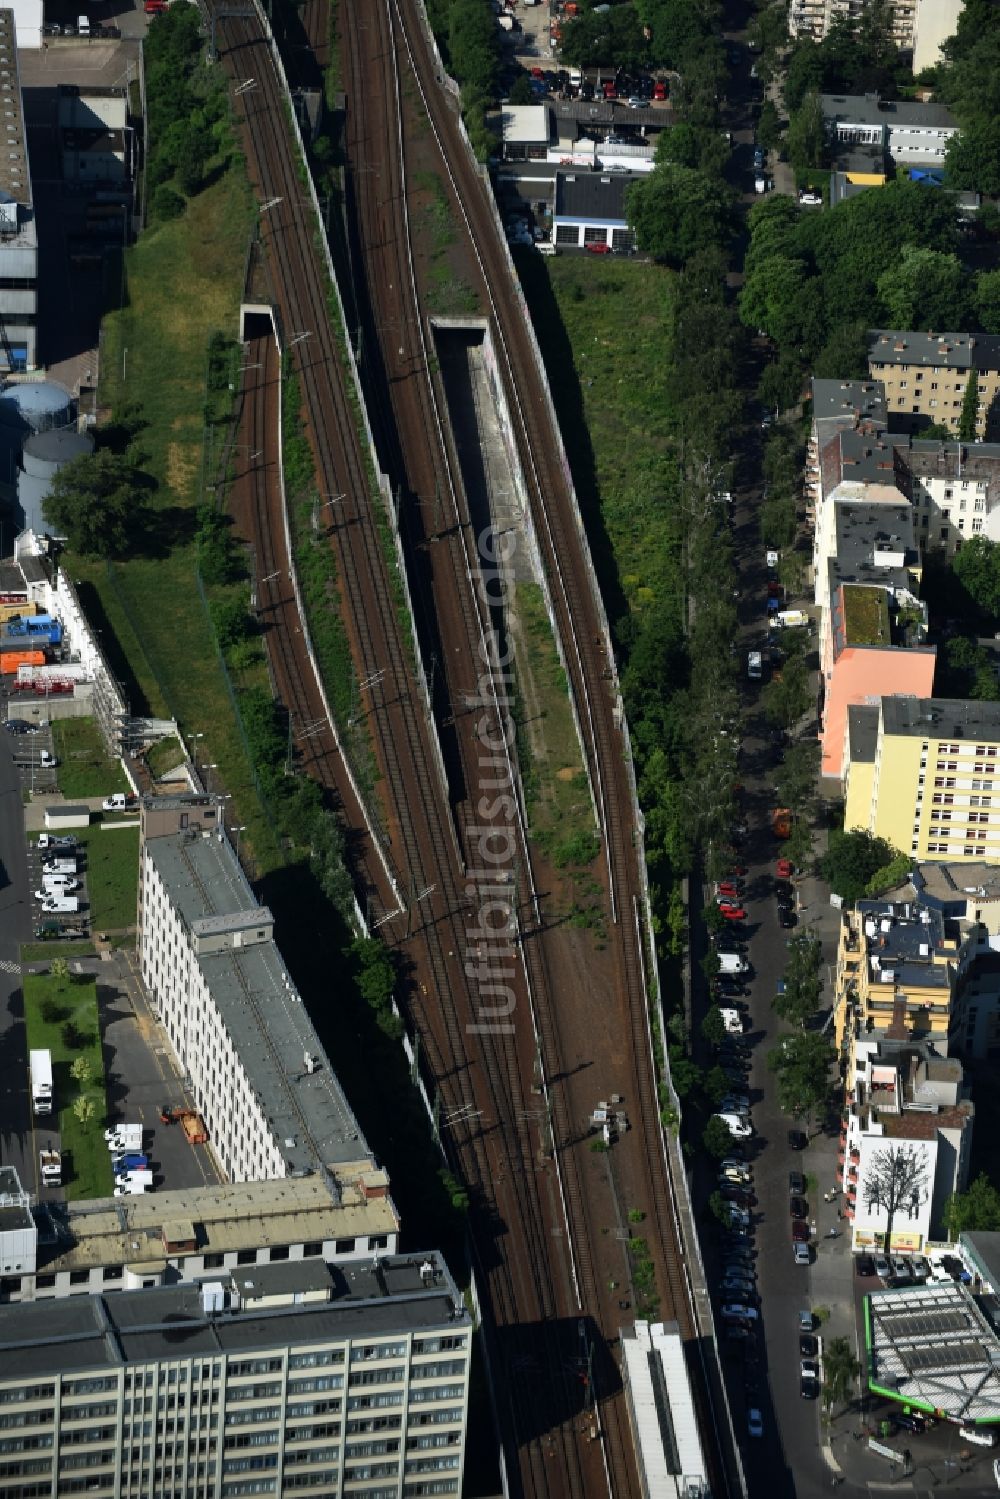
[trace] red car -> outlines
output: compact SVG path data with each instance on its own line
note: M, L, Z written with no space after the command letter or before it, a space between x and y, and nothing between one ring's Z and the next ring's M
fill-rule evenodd
M661 101L666 100L667 96L667 83L663 80L657 80L654 84L653 96L654 100Z
M793 1220L791 1225L792 1237L793 1241L804 1242L808 1242L810 1238L810 1230L808 1222Z
M720 907L721 913L727 920L734 921L740 921L746 918L747 912L741 907Z
M742 896L742 882L722 881L717 886L717 894L733 897L738 897Z
M793 866L791 861L786 858L779 858L776 863L776 877L780 879L786 879L790 878L793 872Z
M604 98L607 100L613 100L617 99L617 89L615 84L612 80L607 80L602 84Z
M530 71L530 76L535 79L540 80L544 80L545 75L543 70L537 66L533 66Z
M603 255L612 253L612 246L606 242L590 242L585 245L585 249L590 253L598 255Z

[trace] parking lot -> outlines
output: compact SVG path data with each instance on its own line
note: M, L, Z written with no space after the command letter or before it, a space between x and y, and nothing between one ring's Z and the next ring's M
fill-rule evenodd
M66 936L85 935L89 925L89 905L86 882L86 851L69 834L65 842L48 842L44 848L36 840L28 843L28 872L35 919L36 936L51 936L55 929ZM77 909L65 911L57 907L76 901ZM53 904L57 909L46 909Z
M56 765L49 725L40 726L15 716L7 718L5 727L11 741L11 749L23 791L31 795L54 790L57 784Z

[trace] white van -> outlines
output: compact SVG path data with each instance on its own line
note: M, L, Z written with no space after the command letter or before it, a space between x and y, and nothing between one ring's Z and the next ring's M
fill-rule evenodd
M78 18L77 27L78 35L83 38L89 38L91 33L89 17L81 14Z
M46 898L42 904L42 910L47 913L56 914L78 914L80 907L79 898L74 895L54 894Z
M720 952L718 955L721 975L743 975L749 973L749 965L746 959L736 953Z

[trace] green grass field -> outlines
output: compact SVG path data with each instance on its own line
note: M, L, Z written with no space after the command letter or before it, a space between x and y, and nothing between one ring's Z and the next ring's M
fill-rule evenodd
M26 974L23 981L26 1026L29 1049L48 1049L52 1055L54 1100L63 1149L63 1180L68 1199L110 1196L113 1185L110 1159L103 1137L106 1115L106 1098L95 980L88 977ZM81 1124L73 1107L83 1093L95 1104L90 1121ZM77 1057L85 1057L90 1066L89 1081L82 1085L70 1072ZM40 1143L45 1144L44 1119L35 1128Z
M104 318L101 405L117 409L130 402L139 406L145 424L134 440L143 457L143 468L156 484L140 554L112 564L73 557L70 567L82 583L82 599L109 643L114 640L113 663L122 676L133 708L176 718L186 734L201 734L199 761L214 764L233 799L233 817L248 829L243 836L262 873L281 864L281 851L258 799L205 608L196 587L195 508L208 500L203 469L208 340L215 331L236 337L245 257L253 219L252 206L242 170L232 169L190 202L182 218L149 229L126 255L126 305Z
M120 763L107 755L102 737L94 719L90 718L54 719L51 724L55 752L60 762L57 777L60 790L67 800L109 795L114 792L131 790Z
M76 831L77 843L86 851L86 887L90 902L91 927L94 932L113 931L135 926L137 899L139 847L139 830L137 826L104 829L100 823Z

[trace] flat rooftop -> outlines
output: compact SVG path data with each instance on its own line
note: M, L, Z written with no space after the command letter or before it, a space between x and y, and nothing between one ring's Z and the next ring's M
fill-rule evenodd
M945 923L940 911L910 903L862 900L856 904L862 923L873 982L891 982L890 974L898 987L905 987L908 982L923 988L949 988L950 949L945 946Z
M331 1299L250 1310L213 1310L203 1288L190 1285L0 1306L0 1348L26 1379L89 1368L111 1368L201 1354L225 1354L267 1350L295 1344L418 1332L442 1327L471 1328L471 1318L442 1258L432 1253L327 1267ZM220 1275L217 1280L226 1290L233 1284L229 1276ZM311 1269L305 1289L315 1290L315 1276Z
M9 1166L0 1166L0 1232L16 1232L31 1229L34 1225L28 1206L29 1198L22 1188L16 1169Z
M878 706L863 704L848 706L848 730L849 758L852 763L874 763L877 746L879 715Z
M595 220L624 225L626 221L625 202L626 191L632 180L628 173L556 172L554 217Z
M910 366L943 367L967 371L973 369L994 371L1000 368L1000 336L954 332L937 334L913 331L873 330L868 333L868 349L870 362Z
M971 700L921 699L911 696L894 695L881 698L884 733L930 740L979 740L989 743L1000 743L1000 702Z
M167 1256L163 1239L163 1224L182 1219L194 1224L197 1242L196 1254L222 1254L248 1248L397 1234L400 1226L389 1195L367 1199L358 1182L371 1172L370 1160L360 1158L353 1167L343 1164L326 1178L322 1175L160 1191L153 1195L86 1202L46 1203L47 1218L55 1232L48 1243L39 1240L38 1271L52 1273L119 1265L141 1266L163 1261ZM182 1260L185 1254L173 1251L168 1258Z
M951 864L929 861L918 864L913 872L913 884L920 900L940 906L945 915L964 916L968 906L981 902L1000 901L1000 866L983 863Z
M909 440L894 438L894 443L900 448L911 473L920 478L936 478L973 481L980 480L995 484L1000 478L1000 443L944 441Z
M873 1292L865 1298L866 1373L869 1386L882 1394L932 1412L940 1410L955 1421L997 1420L1000 1416L1000 1343L983 1311L965 1286L953 1283Z
M550 136L549 108L546 104L530 104L518 105L506 104L501 107L500 118L503 139L506 144L547 144Z
M887 416L883 382L870 380L839 380L814 378L811 383L813 407L813 420L818 423L833 420L842 426L853 426L861 419L871 419L884 424Z
M945 106L934 102L926 103L913 100L884 100L873 94L859 95L824 95L819 98L824 118L833 122L872 124L887 124L894 128L931 128L958 129L958 122Z
M367 1151L366 1142L273 939L194 955L270 1125L289 1172L358 1159ZM214 835L180 835L147 838L143 847L189 932L202 937L261 924L261 930L270 929L270 912L259 906L227 840ZM314 1059L314 1071L305 1070L305 1055Z

